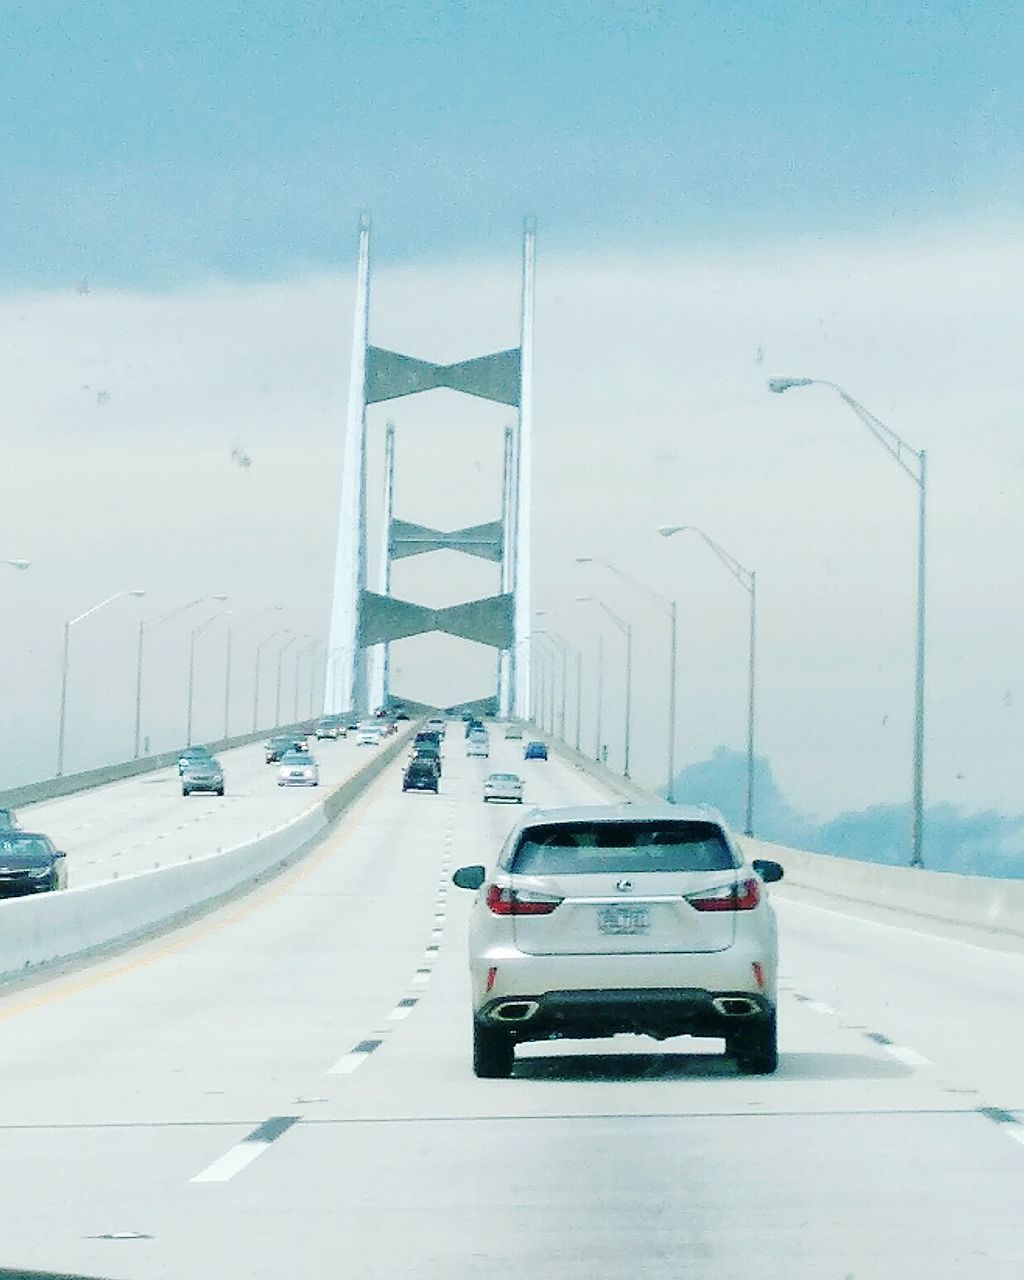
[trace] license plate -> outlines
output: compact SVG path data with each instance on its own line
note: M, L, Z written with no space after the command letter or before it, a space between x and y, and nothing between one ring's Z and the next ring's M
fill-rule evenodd
M650 930L650 913L647 906L613 906L602 908L598 913L598 929L602 934L615 936L647 934Z

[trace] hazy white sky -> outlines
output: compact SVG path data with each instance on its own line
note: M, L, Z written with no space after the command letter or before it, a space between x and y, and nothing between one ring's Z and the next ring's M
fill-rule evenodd
M546 253L540 227L536 389L536 604L586 656L585 740L590 740L596 615L572 599L594 591L636 623L636 775L660 783L664 775L666 626L656 611L612 579L574 564L576 554L605 557L681 601L680 764L744 740L746 596L699 543L655 537L662 522L698 523L759 574L761 612L759 745L794 803L819 815L907 794L913 629L914 490L845 407L823 388L768 396L769 373L834 378L915 444L931 451L928 798L1018 813L1024 691L1019 678L1024 459L1021 421L1024 255L1017 236L995 225L961 225L908 235L777 241L745 252ZM52 773L62 621L120 588L147 588L145 601L121 601L74 631L67 768L81 768L131 751L136 623L200 594L226 592L236 621L280 603L282 624L322 639L327 624L353 291L351 275L315 274L264 284L216 283L180 293L27 292L0 298L5 496L0 555L32 558L27 574L0 567L0 660L7 675L0 740L22 746L4 757L0 785ZM377 476L385 417L399 424L398 515L451 528L496 515L503 411L441 391L370 412L371 476ZM447 361L516 342L519 247L512 232L504 257L379 269L373 282L372 340L431 359ZM396 691L445 701L490 691L492 655L463 642L430 638L395 646ZM189 621L177 620L151 633L145 723L156 749L182 740ZM494 568L446 554L397 566L395 593L441 604L494 590ZM199 734L218 733L223 717L224 621L198 640ZM272 627L262 622L237 633L232 713L235 732L252 720L252 645ZM606 731L615 761L619 742L621 647L608 632ZM265 655L263 720L271 714L275 666ZM285 705L290 705L294 658L284 662ZM231 460L233 447L252 458L248 469Z

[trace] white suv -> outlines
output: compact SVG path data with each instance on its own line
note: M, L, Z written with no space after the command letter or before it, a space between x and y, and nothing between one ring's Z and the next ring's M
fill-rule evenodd
M533 811L513 828L491 872L481 865L461 867L452 878L457 887L478 890L469 929L475 1075L506 1078L513 1071L515 1043L558 1038L594 1038L634 1032L662 1039L684 1034L723 1038L742 1072L768 1074L777 1067L776 989L777 937L774 913L762 886L783 877L780 864L760 859L748 864L721 816L709 807L660 806L651 809L624 805Z

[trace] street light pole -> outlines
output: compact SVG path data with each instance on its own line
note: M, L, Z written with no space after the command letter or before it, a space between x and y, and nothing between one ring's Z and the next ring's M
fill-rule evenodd
M582 649L576 649L576 712L575 735L575 749L579 753L581 745L582 695L583 672L582 667Z
M662 536L669 537L677 533L690 532L700 537L732 575L748 593L750 598L749 613L748 670L746 778L744 834L753 836L755 761L756 650L756 572L747 568L704 531L696 526L680 525L667 525L659 527L658 531Z
M134 758L139 759L141 752L142 707L143 695L143 666L144 640L148 629L170 620L206 601L225 602L228 596L222 593L213 595L198 597L156 618L139 620L137 645L134 736Z
M193 711L194 701L195 647L197 639L221 615L219 610L197 628L193 629L190 634L188 681L187 707L186 746L192 746Z
M64 622L62 657L56 776L59 777L63 775L69 666L69 652L71 628L116 600L128 596L140 598L145 595L145 590L124 590L115 593L79 615ZM28 567L16 561L14 568Z
M917 450L836 383L827 380L802 378L771 378L768 383L769 390L779 395L791 389L815 385L827 386L840 397L918 488L914 711L912 755L911 819L911 845L909 866L923 869L925 708L926 677L926 548L927 490L927 455L925 449Z
M601 600L591 596L580 596L575 599L581 603L594 603L604 612L623 635L625 651L624 733L624 741L623 778L630 780L630 761L632 718L632 624L623 618Z
M601 762L602 734L603 685L604 671L603 634L599 633L597 639L597 677L595 723L595 760Z
M290 639L279 649L277 657L275 714L274 729L279 728L281 724L282 667L284 654L290 646L303 637L299 635L292 635Z
M281 636L290 634L290 629L284 628L271 633L257 644L256 649L254 672L254 693L252 730L254 734L258 731L258 722L260 687L260 670L262 649L271 642Z

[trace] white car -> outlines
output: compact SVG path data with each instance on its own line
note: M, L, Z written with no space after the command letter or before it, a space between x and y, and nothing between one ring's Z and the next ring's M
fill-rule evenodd
M478 736L474 735L467 740L466 745L466 757L472 757L489 758L489 744L488 739L484 736Z
M452 878L458 887L477 890L468 933L473 1023L473 1065L476 1076L499 1078L513 1073L515 1043L556 1038L601 1038L623 1033L647 1034L659 1040L685 1034L724 1039L741 1072L771 1074L777 1067L776 985L777 939L775 917L763 884L782 879L782 866L764 859L748 863L721 816L708 807L615 805L534 811L515 824L491 870L479 865L461 867Z
M356 738L356 745L363 746L375 746L379 744L380 740L380 734L377 728L362 727L357 731Z
M282 756L278 773L278 786L301 785L319 787L320 777L318 764L308 752L293 751Z
M496 800L508 800L523 804L524 783L520 777L513 773L490 773L484 781L483 788L483 798L484 802Z
M508 724L505 729L504 736L506 740L523 740L523 730L521 726L517 724Z

